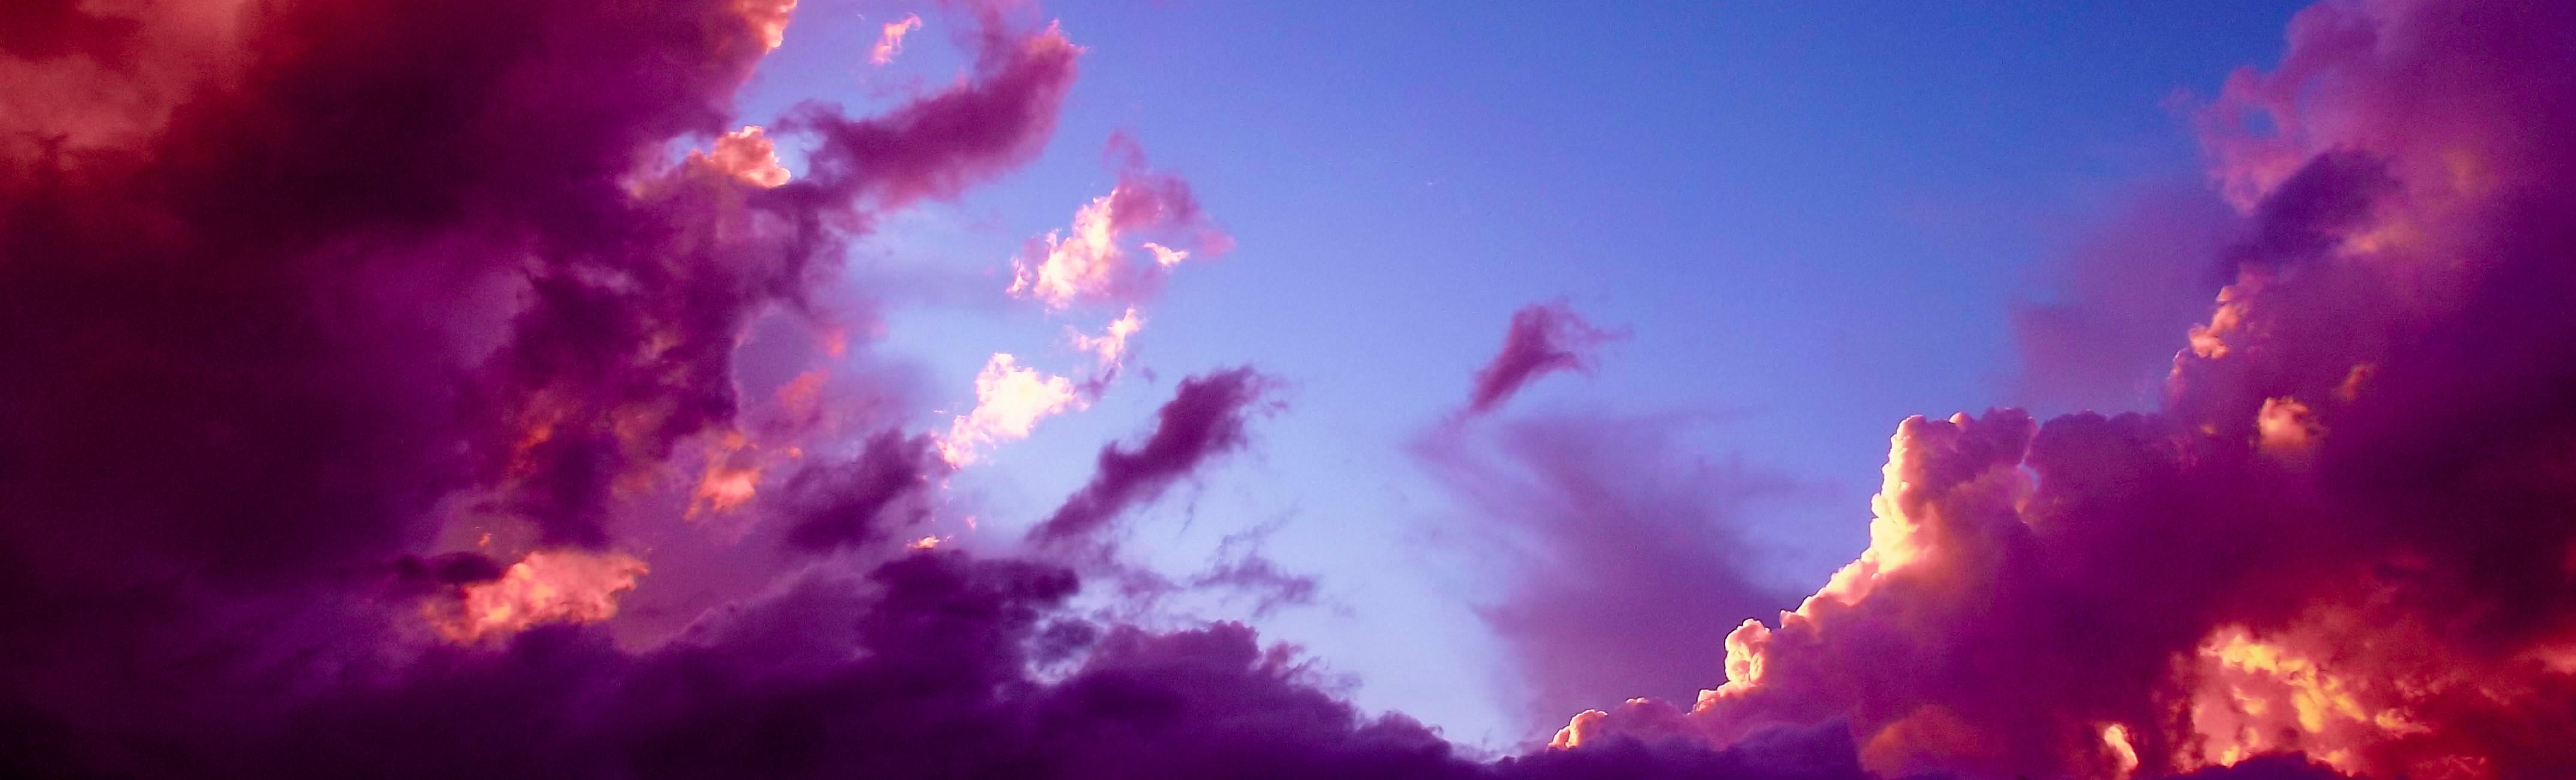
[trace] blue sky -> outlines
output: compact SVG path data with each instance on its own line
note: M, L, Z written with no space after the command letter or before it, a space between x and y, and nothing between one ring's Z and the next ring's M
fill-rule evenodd
M2049 263L2143 189L2196 181L2197 153L2173 107L2177 93L2209 94L2231 68L2271 62L2296 3L2248 0L2073 4L2031 2L1228 3L1054 1L1046 9L1088 53L1056 138L1041 159L991 189L899 217L857 252L859 264L934 282L889 303L885 355L917 365L925 405L960 410L986 355L1007 350L1054 372L1082 363L1060 344L1063 325L1094 328L1114 311L1051 315L1001 295L1009 253L1115 182L1101 145L1115 131L1133 134L1160 168L1186 177L1238 247L1218 262L1184 265L1148 310L1133 375L1087 411L1051 420L956 483L980 514L1004 525L1030 522L1087 476L1091 451L1141 429L1180 376L1246 362L1284 381L1286 409L1261 423L1256 445L1137 519L1134 551L1173 572L1200 568L1227 535L1266 527L1269 556L1322 582L1322 602L1255 619L1271 638L1297 643L1351 682L1363 707L1404 710L1467 742L1501 746L1528 736L1495 645L1472 609L1497 597L1497 584L1439 531L1457 510L1409 461L1403 445L1460 404L1471 372L1495 350L1514 308L1562 296L1595 322L1627 331L1594 376L1549 378L1516 406L1679 416L1693 448L1784 474L1802 487L1751 516L1765 576L1801 593L1859 550L1888 435L1902 417L2037 402L2016 393L2011 305L2048 296ZM808 0L741 109L755 123L802 97L873 107L906 89L950 83L962 66L937 9L876 0ZM913 11L929 20L893 66L866 64L876 26ZM1204 617L1246 617L1245 603L1184 604Z

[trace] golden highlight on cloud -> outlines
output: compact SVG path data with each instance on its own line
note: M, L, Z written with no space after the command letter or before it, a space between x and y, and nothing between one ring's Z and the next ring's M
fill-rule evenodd
M1114 192L1094 199L1077 211L1068 235L1051 231L1043 238L1044 246L1034 261L1024 258L1014 259L1014 275L1009 293L1035 299L1057 309L1070 305L1079 297L1107 295L1117 281L1113 275L1123 270L1125 255L1115 240L1113 204L1118 193Z
M763 53L775 50L784 44L786 30L797 5L797 0L738 0L737 9L756 29L764 46Z
M635 588L639 579L650 571L642 561L623 554L561 549L534 551L505 569L498 579L462 585L455 593L433 597L422 606L424 615L442 636L459 643L471 643L515 633L539 624L558 622L585 623L607 620L617 615L619 596Z
M871 48L870 62L876 65L890 64L901 52L906 35L922 27L922 21L917 14L907 14L903 19L882 25L880 37Z
M1110 154L1120 162L1119 180L1110 193L1095 198L1077 209L1070 228L1033 239L1012 260L1013 277L1008 293L1059 310L1082 303L1133 304L1157 292L1164 276L1175 266L1193 257L1212 257L1230 249L1233 241L1203 213L1188 183L1176 176L1147 168L1142 149L1123 134L1110 140ZM1129 242L1152 257L1151 263L1138 260Z
M709 166L715 170L749 184L764 188L775 188L786 184L791 178L790 172L780 165L772 141L767 137L765 129L755 124L719 136L711 153L690 152L690 160Z
M1135 306L1129 306L1123 315L1107 324L1100 335L1092 336L1068 327L1069 340L1076 349L1095 356L1102 371L1112 371L1119 367L1126 353L1128 339L1142 329L1144 323Z
M2235 273L2205 320L2176 337L2163 403L2156 413L2066 415L2043 423L2015 409L1904 422L1893 439L1865 551L1793 610L1744 624L1726 639L1726 675L1686 708L1646 699L1574 717L1557 743L1588 746L1620 735L1736 743L1773 724L1843 723L1868 770L1890 777L1922 772L2109 780L2170 775L2524 780L2576 773L2576 679L2558 659L2576 636L2576 500L2563 477L2576 431L2567 414L2571 235L2553 214L2576 202L2565 149L2540 140L2576 128L2576 101L2524 75L2576 72L2576 12L2541 3L2321 3L2298 14L2279 68L2240 71L2196 117L2218 187L2247 223L2222 256Z

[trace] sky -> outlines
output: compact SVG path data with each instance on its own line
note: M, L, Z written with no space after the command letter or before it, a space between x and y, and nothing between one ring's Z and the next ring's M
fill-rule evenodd
M0 16L0 777L349 777L1549 780L2559 780L2576 765L2576 227L2576 8L2560 0L2046 3L1286 4L1000 0L19 0Z
M856 251L960 279L953 297L895 307L887 341L958 405L988 351L1047 354L1062 326L1089 322L1031 312L1002 295L1010 254L1113 182L1100 150L1113 133L1134 137L1158 166L1185 176L1236 246L1225 258L1176 272L1136 342L1138 364L1165 377L1249 362L1289 383L1286 411L1260 424L1257 453L1203 477L1187 499L1157 508L1135 541L1186 568L1230 533L1269 527L1267 554L1321 584L1319 605L1263 615L1256 623L1358 679L1357 702L1421 716L1456 738L1501 747L1531 737L1532 724L1477 607L1501 595L1446 539L1459 508L1407 455L1406 443L1452 410L1514 309L1562 297L1594 321L1623 330L1593 375L1538 386L1527 403L1673 418L1693 456L1740 460L1795 485L1747 509L1759 570L1785 592L1805 592L1867 544L1868 501L1896 421L2022 404L2040 411L2148 409L2170 353L2217 288L2214 278L2124 362L2129 392L2036 393L2019 380L2013 307L2066 294L2056 266L2129 205L2173 191L2210 198L2182 106L2213 94L2228 71L2277 59L2293 2L2199 2L2146 5L2025 3L1358 4L1341 8L1169 2L1050 4L1047 12L1088 50L1056 136L1031 167L957 202L926 205ZM865 105L876 92L955 78L935 13L894 63L875 67L852 55L883 23L925 10L890 3L809 2L743 101L750 117L816 97ZM1033 517L1083 478L1087 451L1137 425L1163 391L1141 382L1119 387L1090 412L1049 421L971 481L1000 517Z

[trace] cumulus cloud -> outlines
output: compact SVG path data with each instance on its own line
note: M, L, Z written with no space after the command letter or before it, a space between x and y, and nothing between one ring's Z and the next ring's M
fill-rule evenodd
M2218 187L2248 224L2216 253L2229 275L2212 314L2173 342L2177 351L2157 412L2039 419L2011 409L1905 421L1894 436L1866 551L1795 609L1745 624L1726 639L1726 676L1691 703L1636 702L1577 718L1560 740L1577 743L1609 733L1691 735L1723 744L1776 724L1846 723L1871 771L2114 778L2192 772L2201 777L2539 778L2576 772L2565 648L2576 627L2568 553L2576 548L2576 506L2556 475L2576 434L2566 410L2576 234L2546 215L2576 205L2576 174L2552 139L2576 129L2576 97L2553 85L2576 67L2576 12L2557 3L2325 3L2300 13L2278 69L2238 72L2198 116Z

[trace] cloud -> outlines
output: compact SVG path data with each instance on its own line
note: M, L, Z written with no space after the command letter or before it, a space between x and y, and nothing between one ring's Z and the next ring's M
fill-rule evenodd
M1053 130L1065 94L1074 80L1079 50L1052 25L1034 34L1014 31L1000 8L969 3L978 19L975 77L954 87L920 97L881 116L855 120L844 117L836 107L808 103L790 118L789 127L818 134L822 142L809 159L816 191L808 196L890 209L925 198L950 198L1035 156Z
M877 65L884 65L892 62L902 49L903 42L908 33L919 29L923 22L917 14L908 14L902 19L882 25L880 38L871 49L870 62Z
M929 518L928 497L934 478L948 472L946 461L938 456L935 440L928 435L905 436L888 430L870 437L860 455L849 462L817 466L802 473L787 487L799 505L785 540L790 546L809 551L822 551L883 541L896 529L915 525Z
M762 317L801 317L848 345L815 294L887 211L960 194L1031 159L1050 137L1081 51L1024 3L959 3L974 63L965 79L863 119L814 103L756 132L729 114L735 91L784 36L791 4L766 0L35 4L0 25L0 377L0 701L0 772L14 776L460 777L929 776L1561 778L1709 776L1825 780L1930 771L1965 775L2512 778L2567 776L2576 501L2566 490L2576 363L2568 161L2576 10L2539 2L2329 4L2300 15L2280 68L2234 76L2200 120L2222 194L2252 222L2214 316L2186 335L2160 412L2041 420L2008 410L1901 424L1864 555L1796 609L1727 633L1719 685L1686 708L1645 698L1577 718L1557 751L1479 761L1402 715L1363 713L1330 691L1314 662L1228 622L1161 630L1096 622L1066 603L1091 582L1059 563L900 546L935 508L935 439L823 397L896 395L808 365L782 372L773 408L745 401L736 362ZM1730 506L1691 481L1758 483L1747 472L1677 467L1617 428L1546 432L1547 448L1516 452L1514 422L1496 422L1504 458L1461 474L1546 532L1607 524L1630 537L1596 544L1561 533L1543 564L1581 573L1510 608L1568 615L1597 590L1672 598L1675 625L1634 628L1638 644L1708 642L1698 618L1731 612L1723 535L1692 525ZM1040 545L1097 543L1127 513L1245 441L1272 381L1241 368L1185 380L1144 441L1103 448L1094 477L1033 532ZM1607 338L1559 307L1538 306L1476 383L1476 415ZM1178 232L1217 252L1191 194L1133 161L1100 219ZM1209 578L1294 592L1296 580L1244 558ZM1676 667L1555 643L1656 686ZM812 143L803 175L781 176L775 139Z
M1078 208L1069 231L1033 239L1013 261L1013 280L1008 291L1058 310L1079 303L1135 303L1153 294L1173 267L1194 256L1204 259L1229 251L1233 241L1206 216L1186 179L1147 167L1142 147L1123 133L1112 138L1107 152L1120 168L1118 181L1111 191ZM1144 263L1134 255L1141 248L1153 261Z
M1169 633L1088 624L1062 614L1079 581L1071 572L1041 564L924 551L891 561L859 580L812 577L649 653L625 652L580 629L559 627L525 633L498 654L445 650L373 685L344 687L270 738L240 744L191 771L294 777L356 776L441 777L537 772L564 777L668 777L754 773L777 778L841 776L857 766L883 777L997 776L1182 778L1227 775L1546 780L1604 777L1725 777L1749 780L1861 780L1847 743L1837 731L1781 732L1743 749L1721 751L1685 744L1621 744L1482 764L1459 754L1430 729L1397 715L1367 716L1318 688L1314 670L1284 647L1260 645L1250 628L1228 622ZM1052 663L1063 671L1042 680L1029 671Z
M1723 658L1711 652L1741 620L1775 611L1795 599L1755 582L1747 571L1759 552L1740 534L1748 504L1787 492L1788 481L1740 462L1695 456L1673 437L1676 419L1566 412L1516 419L1494 419L1474 428L1437 428L1414 446L1416 457L1461 505L1454 533L1471 545L1495 548L1475 554L1508 579L1502 599L1479 610L1504 642L1534 725L1561 722L1568 713L1638 697L1682 697L1723 674Z
M1515 313L1500 352L1476 373L1466 409L1468 414L1481 414L1492 411L1537 378L1560 371L1589 372L1593 361L1592 350L1618 337L1614 333L1595 327L1571 310L1564 300L1528 305Z
M1722 745L1777 724L1847 723L1865 767L1885 775L1937 770L1978 776L2427 777L2490 779L2557 776L2576 769L2563 649L2576 631L2568 552L2576 549L2576 508L2556 475L2576 432L2565 410L2576 321L2567 312L2576 233L2543 215L2576 205L2576 178L2563 151L2537 141L2576 130L2576 96L2550 85L2576 70L2576 11L2552 3L2323 3L2298 15L2278 69L2238 72L2198 116L2219 189L2247 220L2241 238L2216 250L2229 278L2210 317L2172 341L2177 352L2157 412L2039 419L2011 409L1900 424L1873 512L1870 547L1798 607L1730 634L1724 681L1685 706L1643 701L1576 718L1564 742L1618 733L1698 736Z
M1094 540L1119 516L1133 507L1150 501L1212 457L1245 446L1248 416L1260 411L1273 382L1245 367L1192 376L1181 383L1172 400L1158 409L1156 427L1143 443L1131 449L1114 444L1102 448L1093 478L1030 532L1030 539L1043 545L1077 544Z
M2022 365L2014 376L2015 390L2029 404L2110 412L2152 409L2161 397L2162 381L2175 351L2174 336L2206 316L2211 299L2234 272L2218 258L2244 228L2245 218L2228 208L2214 192L2195 181L2152 184L2121 205L2106 223L2082 231L2065 251L2042 265L2043 296L2013 305L2011 324Z
M967 414L955 416L948 434L940 439L937 446L944 460L953 466L966 466L981 458L981 451L995 444L1027 438L1040 420L1086 404L1072 380L1018 365L1015 356L999 352L990 358L975 380L977 403Z

